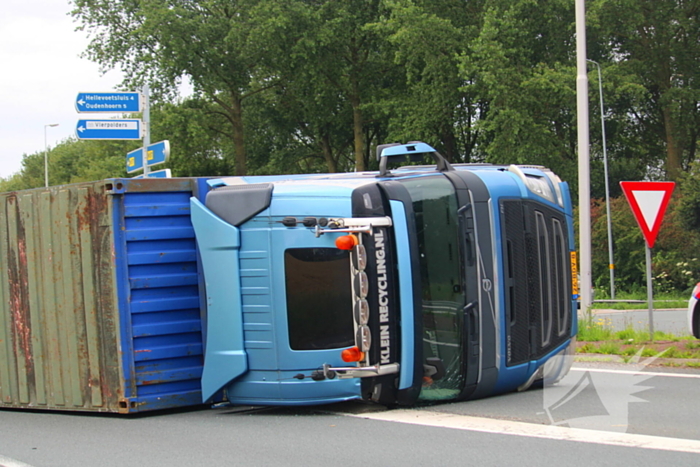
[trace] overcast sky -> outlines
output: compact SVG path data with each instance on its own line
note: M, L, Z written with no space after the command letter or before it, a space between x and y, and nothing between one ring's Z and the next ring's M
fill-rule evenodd
M45 124L59 123L58 127L46 128L47 142L50 147L74 135L78 118L103 118L110 114L78 114L75 109L76 96L80 92L107 92L115 90L122 78L119 72L111 71L104 75L100 74L98 65L80 56L88 44L86 33L75 31L76 24L68 13L72 7L67 0L2 0L0 18L0 177L6 178L21 170L22 155L45 151Z

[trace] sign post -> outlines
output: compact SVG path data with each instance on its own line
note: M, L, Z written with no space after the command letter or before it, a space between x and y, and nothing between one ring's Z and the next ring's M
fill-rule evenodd
M651 266L651 250L655 244L666 209L675 186L675 182L620 182L621 187L628 201L646 242L646 255L647 295L648 302L650 339L654 340L653 309L652 275Z
M144 105L143 114L144 126L143 147L148 151L150 144L151 146L150 131L150 89L147 83L142 88L142 92L144 99ZM143 174L147 177L150 171L149 164L148 165L144 159Z
M151 145L150 128L150 88L146 83L140 92L79 92L76 98L75 107L78 113L129 113L142 112L142 119L82 119L78 121L76 128L76 134L79 140L143 140L143 146L126 154L126 170L129 174L143 169L143 177L148 178L151 166L163 163L168 159L170 152L169 141L165 140ZM158 170L152 177L171 177L170 169Z

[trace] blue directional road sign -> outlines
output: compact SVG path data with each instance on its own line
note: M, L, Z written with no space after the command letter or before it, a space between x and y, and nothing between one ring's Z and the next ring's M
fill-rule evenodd
M171 171L171 169L163 169L157 171L149 172L147 175L141 174L131 178L172 178Z
M169 158L170 152L170 145L168 140L164 140L159 142L151 144L147 148L145 160L145 164L150 167L156 165L163 163Z
M82 92L77 95L75 105L76 110L80 113L97 112L138 112L142 111L143 100L140 93L136 92L114 92L100 93Z
M143 148L139 148L126 154L126 169L127 173L132 173L140 170L144 168L143 155Z
M139 148L128 153L126 159L126 167L127 173L135 172L144 168L144 164L149 167L166 162L170 154L170 145L168 140L164 140L147 146L145 161L144 156L143 148Z
M119 120L113 119L107 120L78 120L76 131L76 135L78 139L87 140L137 140L142 139L142 122L138 119L123 119Z

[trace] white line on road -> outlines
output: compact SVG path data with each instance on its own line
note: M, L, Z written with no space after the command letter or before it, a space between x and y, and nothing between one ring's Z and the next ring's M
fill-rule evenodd
M642 371L624 370L603 369L578 367L572 367L569 371L574 371L598 373L628 374L635 375L671 377L684 378L700 378L700 374L675 373L655 372Z
M0 455L0 467L32 467L31 465Z
M590 443L618 446L693 453L700 453L700 441L643 435L589 430L548 425L543 425L521 422L491 419L461 415L441 413L422 410L400 409L383 412L364 414L342 414L353 417L418 425L490 433Z

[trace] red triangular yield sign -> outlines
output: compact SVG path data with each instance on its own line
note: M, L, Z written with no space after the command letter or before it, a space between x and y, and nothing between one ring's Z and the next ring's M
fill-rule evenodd
M620 184L634 214L637 222L645 238L648 247L653 248L656 239L670 198L675 186L675 182L624 182L623 180Z

